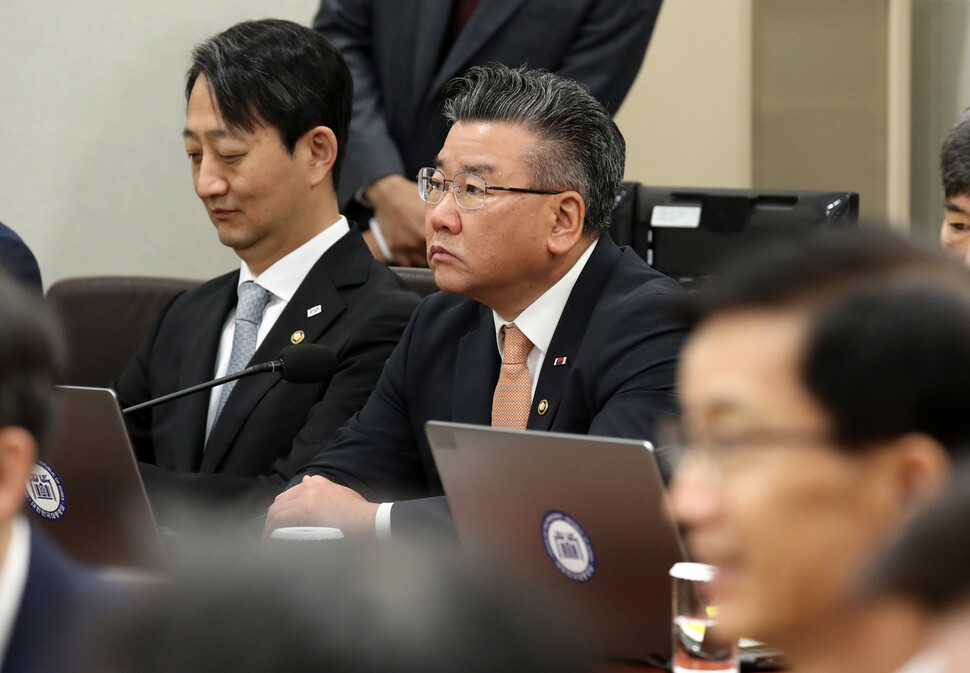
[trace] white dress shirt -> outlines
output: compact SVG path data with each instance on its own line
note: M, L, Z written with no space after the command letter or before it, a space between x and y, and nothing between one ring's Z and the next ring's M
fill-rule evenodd
M30 528L23 515L18 515L12 522L9 542L5 557L0 560L0 663L4 660L21 602L27 581L30 550Z
M534 345L527 358L527 366L532 382L532 396L536 392L542 361L547 353L563 311L577 280L598 242L597 238L564 276L518 315L513 322ZM375 530L379 538L390 538L390 513L393 503L382 503L377 510L375 522ZM504 336L500 329L508 323L493 311L498 351L501 359L504 349Z
M257 277L251 271L245 262L241 262L238 285L252 280L270 293L270 298L265 308L258 328L256 345L257 349L277 320L311 269L325 252L349 231L349 225L345 217L341 216L336 222L311 239L276 262ZM227 374L234 334L236 309L232 308L223 327L216 358L214 377L218 378ZM221 385L211 389L206 428L206 440L211 431L222 390Z

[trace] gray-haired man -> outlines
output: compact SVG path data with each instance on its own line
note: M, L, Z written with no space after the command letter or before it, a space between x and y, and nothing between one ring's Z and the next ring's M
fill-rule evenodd
M452 127L434 164L419 173L419 192L426 203L427 260L443 293L430 296L418 308L366 406L296 478L270 509L267 530L286 525L331 525L351 532L402 531L448 519L442 487L423 431L426 420L437 420L622 437L651 438L655 416L672 410L675 364L685 331L682 323L664 309L681 288L628 250L619 249L605 234L623 173L625 142L607 111L576 83L549 73L497 66L476 67L450 84L444 113Z

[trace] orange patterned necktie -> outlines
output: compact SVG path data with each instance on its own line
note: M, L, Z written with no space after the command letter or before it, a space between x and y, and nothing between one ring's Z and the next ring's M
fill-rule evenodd
M525 429L529 418L531 403L532 384L526 361L533 345L525 335L512 323L501 327L504 337L504 344L501 371L494 393L492 411L492 427L499 427Z

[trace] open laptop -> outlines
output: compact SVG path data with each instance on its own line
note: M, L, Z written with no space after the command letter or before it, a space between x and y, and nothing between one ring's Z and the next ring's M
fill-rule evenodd
M165 554L114 392L106 388L58 387L56 423L42 459L35 467L26 485L28 510L34 522L46 532L73 558L95 565L129 570L162 571L166 564Z
M426 424L426 431L463 548L474 555L487 557L526 575L579 616L602 655L619 660L656 661L669 657L671 646L671 565L685 559L684 547L671 517L658 463L648 442L542 432L513 430L433 421Z

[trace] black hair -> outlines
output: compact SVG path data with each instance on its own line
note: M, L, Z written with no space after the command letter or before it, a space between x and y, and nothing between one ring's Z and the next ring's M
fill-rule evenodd
M966 412L966 392L970 374L970 276L966 288L954 288L929 279L911 277L878 281L853 289L822 311L809 332L802 363L802 379L807 389L832 416L836 442L846 447L864 447L868 442L891 439L914 431L934 438L952 453L970 450L970 427Z
M889 231L878 229L827 230L803 239L776 242L735 259L709 284L681 301L680 312L694 327L718 315L750 309L805 311L811 318L802 354L800 375L804 386L832 417L834 440L845 449L863 448L867 443L918 431L934 438L951 451L963 450L970 442L970 430L963 401L970 376L970 271L934 250L925 249Z
M278 130L283 146L291 153L300 138L316 126L327 126L334 132L338 145L337 157L331 170L336 188L345 152L353 99L353 85L350 71L338 50L320 33L290 21L270 19L239 23L198 45L193 51L191 65L187 73L185 94L187 102L200 75L206 78L223 120L232 128L251 133L262 120Z
M537 136L537 143L525 157L532 176L532 188L551 191L574 190L581 194L586 208L584 232L592 238L608 231L616 198L620 191L625 165L625 141L608 111L580 84L552 73L522 67L513 69L501 64L471 67L464 75L454 79L446 85L443 113L449 125L460 122L479 121L521 124Z
M945 196L949 198L961 194L970 195L970 108L964 112L947 134L942 144L940 158L941 175Z

